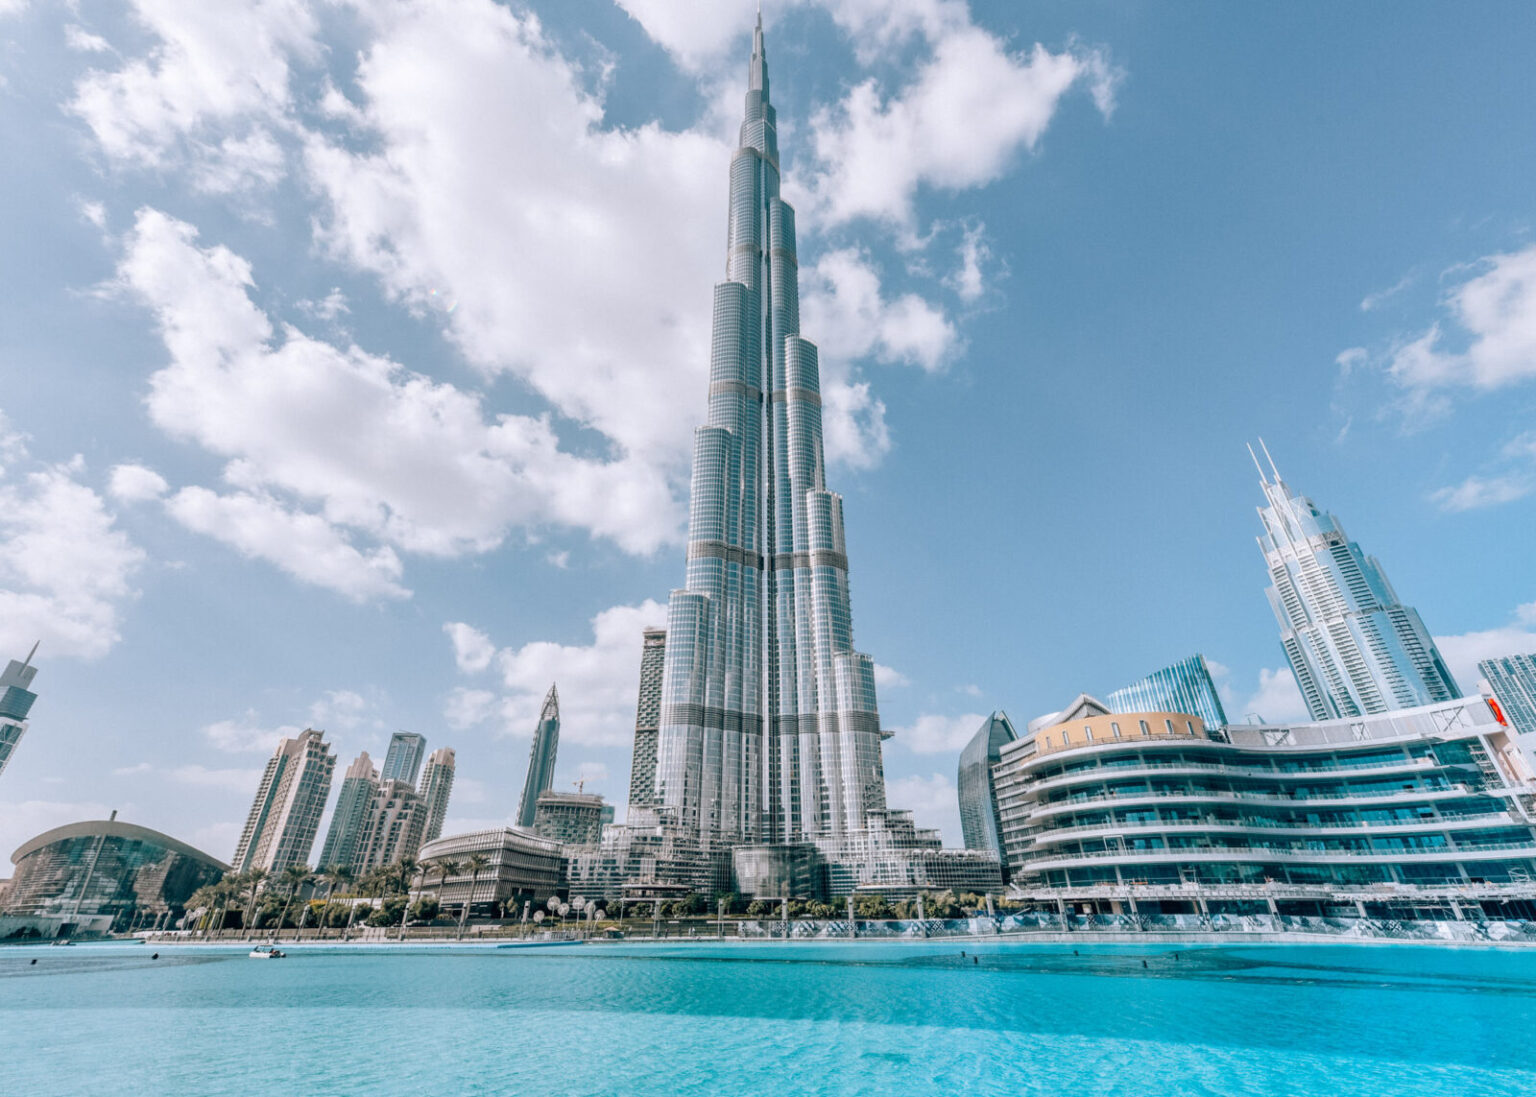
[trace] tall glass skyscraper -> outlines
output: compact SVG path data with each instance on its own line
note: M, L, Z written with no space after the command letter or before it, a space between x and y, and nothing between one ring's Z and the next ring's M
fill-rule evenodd
M1219 728L1227 724L1227 717L1206 663L1201 654L1196 655L1157 671L1145 678L1113 692L1107 696L1106 703L1112 713L1155 712L1159 711L1199 715L1208 728Z
M543 703L531 746L529 763L517 816L517 826L527 829L533 828L539 794L552 788L558 745L560 721L557 688L553 683Z
M1320 511L1310 499L1293 493L1269 460L1271 479L1255 458L1268 505L1258 510L1264 533L1258 540L1270 573L1269 600L1281 628L1283 648L1313 720L1326 720L1419 706L1460 697L1459 689L1416 610L1400 602L1377 561L1349 539L1334 515Z
M426 738L420 734L401 731L393 735L386 753L380 778L384 781L397 780L414 785L417 781L426 746Z
M1498 703L1513 729L1520 735L1536 734L1536 654L1520 654L1481 661L1478 665L1480 673L1486 678Z
M27 718L36 697L29 689L38 669L30 664L37 647L35 643L25 662L10 661L0 679L0 774L4 770L27 728Z
M379 774L365 750L360 753L345 773L329 830L316 866L322 872L334 866L352 867L356 864L359 841L366 826L371 805L380 781Z
M641 808L654 806L656 799L655 783L662 680L665 656L666 631L662 629L646 629L643 635L641 671L637 703L629 797L629 806Z
M760 19L754 37L740 143L730 165L726 279L714 287L708 418L695 434L685 589L674 591L669 602L656 782L659 808L707 849L759 842L782 843L838 837L864 829L868 814L886 807L872 658L853 649L842 500L825 486L817 348L799 335L794 210L781 199L776 130Z
M1019 737L1007 714L999 710L987 718L961 753L957 775L959 809L965 848L994 854L1005 868L1006 862L1001 836L1002 827L992 767L1000 761L1002 748Z
M456 758L454 749L445 747L433 752L428 758L418 791L425 804L426 817L422 841L432 841L440 836L445 819L456 771Z

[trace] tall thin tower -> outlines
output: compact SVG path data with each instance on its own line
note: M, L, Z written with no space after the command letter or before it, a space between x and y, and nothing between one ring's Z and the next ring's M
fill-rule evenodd
M1254 458L1268 505L1258 510L1264 533L1258 539L1272 581L1267 593L1281 630L1282 645L1313 720L1324 720L1371 714L1454 699L1461 693L1416 610L1401 603L1378 562L1349 540L1337 518L1290 490L1264 447L1269 471Z
M3 772L14 751L27 729L27 718L37 695L29 690L38 668L30 665L39 645L35 644L24 662L10 660L0 679L0 772Z
M794 210L781 199L776 129L760 17L754 34L740 143L731 163L725 281L715 285L707 424L695 431L686 585L670 595L655 793L662 811L709 847L841 837L864 828L868 813L886 808L872 659L853 649L842 498L825 487L818 349L800 336Z
M552 789L558 745L560 721L558 696L556 686L552 684L543 704L532 743L528 768L517 817L517 826L529 829L533 826L539 794Z

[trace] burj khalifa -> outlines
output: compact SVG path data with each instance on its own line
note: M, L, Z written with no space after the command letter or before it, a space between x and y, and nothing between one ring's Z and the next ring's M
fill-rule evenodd
M782 200L776 129L760 18L754 36L740 144L731 161L725 279L714 287L707 423L697 429L694 442L686 581L669 599L654 801L671 822L695 835L705 850L748 844L788 844L855 835L886 802L873 660L854 649L842 499L826 486L818 349L800 333L794 209Z

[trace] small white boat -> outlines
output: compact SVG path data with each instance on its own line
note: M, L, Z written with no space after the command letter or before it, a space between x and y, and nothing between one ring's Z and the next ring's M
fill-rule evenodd
M282 958L286 958L286 953L272 945L258 945L248 954L250 958L259 958L263 959Z

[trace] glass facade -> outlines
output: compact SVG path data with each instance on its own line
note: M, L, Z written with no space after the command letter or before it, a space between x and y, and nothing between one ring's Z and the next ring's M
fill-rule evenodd
M1270 574L1269 600L1281 629L1282 645L1313 720L1323 720L1378 713L1458 698L1461 693L1416 610L1400 603L1379 564L1348 539L1337 519L1288 487L1270 462L1272 482L1260 465L1261 483L1268 505L1258 510L1264 533L1258 540Z
M37 695L28 690L38 670L31 663L31 654L25 662L10 661L0 679L0 774L2 774L27 728L27 718Z
M534 825L539 795L552 788L558 747L560 721L557 688L552 684L543 704L532 742L528 767L517 816L517 825L530 830Z
M424 803L426 816L422 841L432 841L441 835L455 777L455 751L451 748L439 748L429 757L419 787L419 794Z
M381 780L396 780L416 784L425 752L426 740L422 734L401 731L392 735L382 769Z
M961 753L957 775L959 809L965 848L990 853L1002 861L1001 822L991 768L1000 760L1002 748L1019 737L1005 712L997 711L985 721Z
M695 435L685 589L674 591L669 603L655 781L657 809L698 839L705 851L741 844L793 843L857 833L886 802L872 659L853 649L842 499L825 487L818 349L800 336L794 210L781 199L776 126L760 22L754 38L740 142L730 167L725 281L714 287L708 419Z
M24 844L11 856L16 868L3 913L10 919L52 922L44 931L49 935L72 932L70 927L100 931L169 926L196 888L218 881L228 868L205 853L158 832L115 820L74 823L45 833Z
M1224 727L1228 720L1207 665L1201 654L1196 655L1157 671L1141 680L1109 694L1106 699L1108 708L1115 713L1130 713L1150 711L1169 711L1199 716L1208 728Z
M369 755L365 751L360 753L345 774L329 831L316 867L324 871L334 866L356 867L358 843L366 826L373 799L379 785L379 774L372 764Z
M650 807L656 804L656 763L666 639L666 629L648 629L643 633L642 655L629 792L629 804L633 807Z
M533 829L536 834L562 843L574 845L597 845L602 834L604 802L599 795L547 791L539 795Z
M1522 654L1486 660L1478 664L1480 672L1488 682L1496 700L1514 730L1521 735L1536 735L1536 655Z

